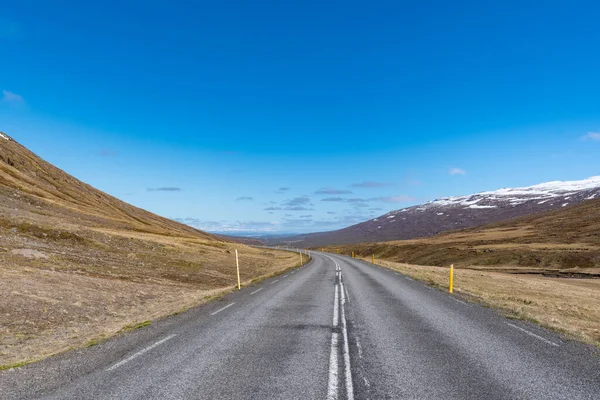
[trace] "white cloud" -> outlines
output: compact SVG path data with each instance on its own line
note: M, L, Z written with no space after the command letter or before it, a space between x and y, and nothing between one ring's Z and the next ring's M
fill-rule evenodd
M467 172L465 170L458 168L452 168L448 171L449 175L465 175Z
M600 133L596 132L590 132L581 138L584 140L599 141L600 141Z
M2 90L2 102L17 105L24 104L24 100L23 97L17 94L7 90Z

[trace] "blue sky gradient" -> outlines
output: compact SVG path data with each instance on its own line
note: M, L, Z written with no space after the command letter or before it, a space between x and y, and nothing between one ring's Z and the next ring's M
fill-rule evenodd
M210 230L302 232L339 228L399 208L440 197L555 180L574 180L600 174L600 31L597 26L600 4L592 1L483 1L283 2L77 2L26 0L3 5L0 11L0 129L47 160L93 186L140 207Z

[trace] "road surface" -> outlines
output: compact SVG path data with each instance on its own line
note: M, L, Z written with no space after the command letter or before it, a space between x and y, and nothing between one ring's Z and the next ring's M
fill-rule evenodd
M7 399L418 399L600 399L600 358L592 347L570 341L532 324L505 319L492 310L468 303L401 274L351 258L313 252L313 261L305 266L226 296L219 300L87 349L78 350L18 369L0 373L0 398Z

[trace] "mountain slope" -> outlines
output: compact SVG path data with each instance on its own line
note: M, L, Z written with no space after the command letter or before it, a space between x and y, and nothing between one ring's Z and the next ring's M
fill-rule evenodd
M600 277L600 199L592 199L577 205L499 223L488 224L484 226L443 233L429 238L373 243L366 243L332 247L333 250L348 253L354 251L365 256L375 254L376 257L392 261L428 265L448 265L452 263L459 267L470 268L480 268L518 272L537 272L549 275L568 276Z
M186 236L210 239L215 237L182 224L156 215L121 201L82 182L43 160L10 138L5 133L0 138L0 206L4 215L17 216L24 211L38 210L38 214L44 210L48 210L47 214L65 221L76 221L87 226L105 227L109 225L121 229L130 229L143 232L169 234L177 233Z
M164 316L198 304L209 298L233 287L236 277L234 249L239 249L242 283L297 265L297 256L293 254L252 248L220 238L127 204L80 181L43 160L5 134L0 133L0 294L0 370L8 364L42 357L70 348L92 343L142 322Z
M377 218L336 231L309 234L280 239L277 244L291 243L299 247L315 247L340 244L411 239L430 236L450 230L473 227L569 206L600 197L600 176L578 181L550 182L523 188L503 189L464 196L442 198L416 206L390 212Z

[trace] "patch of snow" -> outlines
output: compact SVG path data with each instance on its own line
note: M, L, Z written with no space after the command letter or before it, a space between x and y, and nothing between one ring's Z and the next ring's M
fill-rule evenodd
M590 200L595 198L597 194L597 193L594 194L586 198L586 200Z
M436 213L436 215L440 216L444 215L444 213Z
M468 207L468 208L475 209L486 209L497 208L497 206L489 205L478 205L474 204L469 206Z
M395 218L395 215L391 215L387 217L388 219Z
M377 217L376 219L373 219L374 222L378 221Z
M7 140L9 140L9 137L0 132L0 138Z
M568 205L569 203L568 202L563 204L562 203L562 207L564 207Z
M538 204L542 204L548 202L546 201L550 201L548 199L546 200L544 200L537 203Z

